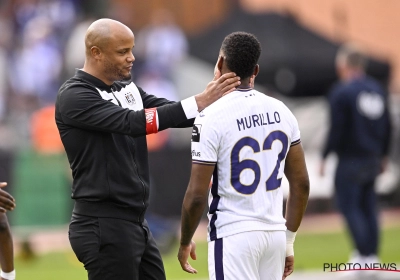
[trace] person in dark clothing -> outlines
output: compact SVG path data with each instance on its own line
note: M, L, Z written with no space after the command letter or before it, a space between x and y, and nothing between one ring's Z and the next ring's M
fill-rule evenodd
M234 90L240 83L240 78L233 73L223 74L218 73L203 92L180 102L172 102L149 94L131 81L131 68L135 59L132 53L135 44L134 35L128 27L117 21L109 19L100 19L91 24L85 36L86 56L84 67L76 71L75 76L66 81L60 88L56 103L56 122L73 174L72 197L75 202L69 230L69 239L76 256L84 265L90 280L99 280L118 279L122 280L147 279L165 280L165 273L160 254L144 217L148 205L149 191L149 177L146 135L160 131L170 127L191 127L197 113L225 94Z
M15 201L13 197L7 192L1 189L0 190L0 265L1 269L0 274L0 280L15 280L14 259L14 255L12 235L6 214L7 211L12 211L15 207ZM7 186L7 182L0 182L0 188Z
M378 220L377 200L374 185L376 177L384 170L387 163L390 137L390 121L388 107L388 94L376 80L365 74L366 58L354 45L344 45L339 50L336 57L336 67L340 82L334 86L329 95L330 113L330 129L325 147L322 154L322 160L319 174L324 175L324 160L330 152L335 152L339 158L335 176L335 189L338 207L345 219L353 241L355 249L349 262L365 263L378 262L379 227Z

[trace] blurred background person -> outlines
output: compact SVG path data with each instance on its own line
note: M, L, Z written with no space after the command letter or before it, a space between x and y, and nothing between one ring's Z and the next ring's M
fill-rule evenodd
M49 120L55 129L54 118L54 103L60 83L62 73L64 45L76 16L76 6L75 0L8 0L0 2L1 29L0 50L0 103L4 103L5 110L0 115L0 176L12 184L12 193L21 200L25 206L11 213L7 217L10 223L17 232L15 240L21 257L24 250L24 243L29 245L25 248L30 248L29 240L35 231L34 226L42 227L47 224L63 224L68 221L68 215L69 205L58 199L59 195L64 196L63 188L66 184L68 176L65 171L66 157L49 145L48 136ZM6 56L4 63L1 58L3 49ZM51 204L52 211L44 210ZM41 145L37 145L37 139L41 139ZM60 143L58 133L55 128L57 139ZM62 219L64 210L66 220ZM37 115L43 116L38 121Z
M333 88L329 95L330 112L330 129L325 147L323 151L320 169L320 174L324 176L324 160L330 152L336 153L339 159L335 177L335 187L337 203L339 210L343 215L350 233L355 250L352 255L349 262L362 264L369 263L378 263L379 230L377 196L374 189L377 176L387 168L391 129L388 107L388 94L376 80L366 75L365 71L367 60L363 53L355 46L347 44L339 49L336 58L336 66L339 82Z
M0 18L0 30L2 30L2 36L0 36L0 124L3 122L6 116L7 107L7 103L8 95L7 97L8 85L8 70L7 72L8 64L8 58L10 42L12 38L11 29L11 23L5 18Z
M54 35L54 26L50 20L46 17L35 17L27 23L23 30L21 46L14 54L13 73L16 73L11 76L11 84L15 93L18 98L18 104L26 102L25 109L29 108L28 111L32 111L41 107L55 102L55 92L57 92L59 81L58 81L61 70L61 52L59 42Z
M91 23L96 19L92 17L87 17L89 18L85 18L74 26L66 42L66 46L64 54L64 66L65 76L69 77L73 76L77 68L81 68L84 63L85 59L85 50L84 39L86 31Z
M75 6L73 0L19 0L11 1L10 8L14 34L12 39L13 47L10 51L9 68L12 75L9 75L10 92L9 103L11 108L8 120L18 136L18 147L30 147L30 118L35 111L47 106L54 104L61 79L65 41L76 16Z
M185 58L188 52L188 43L185 35L179 26L175 24L174 15L167 9L158 9L153 12L150 19L150 24L141 29L137 36L136 41L135 51L138 57L143 57L140 73L152 72L156 69L164 78L170 78L172 72L179 62Z

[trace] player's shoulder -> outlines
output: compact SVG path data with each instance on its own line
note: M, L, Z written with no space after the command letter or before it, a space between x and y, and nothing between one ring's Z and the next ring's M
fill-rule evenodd
M237 102L238 92L232 92L222 97L207 107L202 111L198 114L195 120L195 123L200 124L205 124L209 126L216 126L218 127L223 124L229 114L228 114L232 109L232 105Z
M224 111L229 110L230 104L232 104L232 97L234 97L235 93L235 92L226 95L222 97L207 107L202 111L201 110L200 114L197 116L202 118L204 117L208 118L210 117L214 117L218 115L224 114Z
M199 113L195 119L195 124L216 124L216 122L214 120L220 119L220 114L218 110L214 110L213 107L209 106L208 107L204 109L200 112Z
M63 101L74 100L79 100L82 94L84 94L88 96L98 97L98 92L95 86L92 84L84 80L74 77L69 79L59 88L57 102Z
M328 98L332 101L337 100L350 100L360 89L359 85L356 84L358 83L350 82L343 82L339 81L334 84L331 88L328 94Z
M267 94L261 92L256 90L253 90L253 92L257 97L258 98L264 101L270 103L268 104L273 104L277 106L285 106L285 104L280 100Z
M258 98L260 99L259 102L264 102L268 104L269 104L270 107L272 107L286 111L291 113L291 111L287 105L282 101L276 98L263 93L258 91L255 91L257 95Z
M277 98L266 95L264 95L266 99L269 103L271 107L272 108L276 109L283 118L284 119L288 120L292 125L297 125L297 119L295 115L289 107L281 100L277 99Z
M370 76L366 76L365 79L365 84L374 91L380 94L384 95L388 94L387 93L384 88L381 82L374 78Z

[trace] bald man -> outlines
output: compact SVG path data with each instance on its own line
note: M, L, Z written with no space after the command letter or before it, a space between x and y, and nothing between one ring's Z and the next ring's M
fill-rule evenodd
M85 37L86 59L83 68L77 70L75 76L66 81L60 88L56 103L56 123L68 157L73 176L72 197L75 202L69 230L70 243L77 257L84 265L90 280L102 280L165 279L165 273L160 254L144 217L148 205L149 193L149 177L146 135L160 131L170 127L189 127L198 113L223 95L232 91L240 84L240 78L233 73L221 75L217 70L213 81L209 83L203 92L180 102L174 102L148 94L131 81L131 69L135 58L132 53L135 43L134 35L128 27L117 21L109 19L101 19L92 23L88 29Z

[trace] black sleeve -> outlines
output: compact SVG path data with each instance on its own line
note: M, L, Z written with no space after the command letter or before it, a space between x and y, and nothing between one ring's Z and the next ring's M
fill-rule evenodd
M191 118L193 119L188 119L185 121L181 123L174 127L176 128L180 128L193 127L195 119L196 118Z
M80 85L74 85L64 90L58 97L58 104L60 115L64 124L79 128L104 132L124 134L134 136L142 136L146 134L146 123L144 110L136 111L125 109L106 100L104 100L96 90L88 86Z
M159 120L159 131L172 127L177 128L192 127L194 122L194 118L192 119L187 119L181 104L181 102L177 102L168 100L164 98L159 98L153 95L146 93L142 88L138 87L140 94L141 94L144 108L153 108L157 107L157 109ZM175 120L181 119L178 122L174 122L173 126L168 126L168 123L170 123L171 119L177 119ZM170 120L167 123L169 117Z
M113 133L125 134L135 137L146 135L146 121L144 109L136 111L130 110L116 105L109 101L103 99L96 90L82 85L72 86L62 92L59 97L58 104L62 120L65 124L79 128L99 131ZM157 108L159 120L159 130L170 127L174 127L187 120L186 116L180 102L175 102Z
M332 151L336 151L340 145L344 135L345 131L345 121L348 114L348 101L347 99L349 95L344 92L341 88L336 88L329 94L330 116L330 127L325 147L322 154L322 158L326 158L328 154Z
M168 100L168 99L156 97L156 96L146 93L141 87L137 87L141 95L143 103L143 107L146 108L152 108L159 107L164 105L177 103L178 102Z

